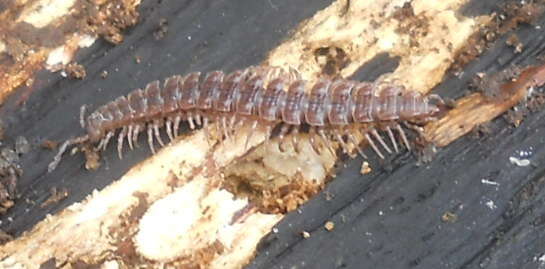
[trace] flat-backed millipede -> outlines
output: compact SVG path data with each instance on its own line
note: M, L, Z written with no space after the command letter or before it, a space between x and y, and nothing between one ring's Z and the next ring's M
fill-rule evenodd
M85 135L67 140L60 146L59 151L48 167L49 172L55 169L60 161L62 155L71 144L96 144L95 150L104 150L118 129L117 148L120 159L125 138L131 150L141 131L147 130L149 148L155 153L154 144L154 137L162 147L165 143L161 139L159 128L165 126L168 137L173 140L178 134L181 121L187 121L191 130L201 125L205 130L210 121L215 121L223 128L225 137L242 124L249 124L254 128L261 126L271 135L273 128L280 127L278 136L281 140L286 134L298 132L305 125L310 135L310 142L315 150L319 150L315 137L320 137L331 150L330 140L338 141L343 149L347 149L349 143L355 144L359 153L365 157L358 145L354 132L358 130L380 158L385 158L375 141L388 153L393 153L377 129L386 133L395 152L399 151L395 133L404 146L410 151L411 146L400 123L414 127L435 119L441 110L442 100L438 95L424 96L415 91L406 91L402 86L379 82L361 82L345 79L321 78L311 85L301 78L297 71L273 67L251 67L226 74L220 71L213 71L203 75L198 72L191 73L185 76L175 75L166 79L162 87L159 81L150 82L144 90L138 89L100 107L85 118L83 107L80 115L81 125L88 131ZM292 142L297 149L296 135L292 135Z

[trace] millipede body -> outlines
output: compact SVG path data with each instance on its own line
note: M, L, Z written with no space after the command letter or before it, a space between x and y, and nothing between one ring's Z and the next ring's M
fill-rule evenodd
M441 110L442 99L437 95L423 96L418 92L405 90L402 86L384 82L361 82L345 79L320 78L314 84L303 80L297 71L273 67L251 67L226 74L221 71L214 71L203 74L196 72L183 76L175 75L166 79L162 85L159 81L153 81L143 89L138 89L99 107L84 119L82 110L81 124L87 130L85 135L70 139L63 143L53 161L49 164L48 171L54 170L60 161L62 155L70 145L86 143L96 145L95 150L104 150L117 132L117 148L120 159L125 139L130 149L135 146L140 132L147 132L149 148L155 153L154 138L160 145L164 146L159 129L164 126L170 141L178 135L180 124L185 120L191 129L202 126L205 130L211 121L215 121L223 130L224 138L242 125L247 123L254 128L262 127L270 134L274 128L279 127L278 139L283 139L286 134L299 132L305 125L310 135L310 142L315 150L319 150L316 138L320 138L331 149L330 140L338 141L345 150L348 143L359 144L353 132L360 132L380 158L385 158L375 141L387 152L398 151L397 139L410 151L410 144L400 122L412 127L435 119ZM389 137L390 147L384 140L379 132L383 132ZM292 143L297 149L297 136L292 135ZM356 146L360 154L364 155L360 148Z

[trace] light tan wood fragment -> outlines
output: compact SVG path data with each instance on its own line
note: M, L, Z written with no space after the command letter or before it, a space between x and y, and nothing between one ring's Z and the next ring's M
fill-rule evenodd
M74 4L76 0L45 0L41 1L37 1L25 9L19 17L16 23L23 21L32 25L38 28L44 27L53 22L54 20L66 15L70 10Z
M247 199L237 199L228 191L215 188L205 193L211 178L199 176L168 196L154 203L142 218L139 225L138 232L134 238L136 248L139 253L149 259L166 262L176 260L199 264L204 267L211 268L237 268L246 263L253 254L253 249L263 234L267 232L281 219L282 215L252 213L233 220L233 216L238 216L238 212L244 211L249 205ZM199 260L194 250L207 249L213 258L207 261Z
M503 95L504 99L494 100L488 98L479 93L472 94L457 101L454 109L450 110L446 116L437 121L430 123L425 129L425 136L427 140L438 146L443 147L469 132L478 125L486 123L502 114L522 101L527 95L528 91L531 87L540 86L545 83L545 66L531 67L526 69L517 77L512 81L507 81L498 89L500 97Z

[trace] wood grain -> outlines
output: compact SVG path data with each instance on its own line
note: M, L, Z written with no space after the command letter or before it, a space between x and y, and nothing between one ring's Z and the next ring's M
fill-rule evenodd
M363 180L356 162L348 162L349 169L340 171L325 193L335 192L334 198L325 199L320 195L301 208L310 218L298 217L296 212L285 217L279 225L279 233L261 239L260 253L250 267L270 267L276 264L293 265L303 262L315 268L358 264L365 255L379 254L382 261L373 258L367 259L369 263L391 266L413 264L442 264L433 262L450 250L461 247L458 243L448 242L449 248L443 251L439 246L451 238L436 227L429 236L424 228L431 224L449 229L453 227L440 223L439 211L453 210L462 216L458 226L466 227L481 214L491 217L478 226L483 227L500 214L497 210L490 213L485 206L470 211L466 219L455 205L457 197L462 197L466 209L473 198L484 204L490 202L477 192L463 197L464 189L473 189L475 183L460 175L454 175L447 181L439 181L444 169L462 170L479 159L471 154L464 163L446 167L441 165L458 159L457 148L447 147L433 164L435 169L415 169L411 163L403 165L395 162L392 175L376 170ZM55 256L58 264L74 264L81 261L88 263L128 265L143 264L157 266L163 261L178 265L193 262L205 266L227 262L234 268L242 267L254 253L256 243L281 216L271 214L256 233L240 238L249 240L245 254L238 260L231 256L236 248L220 251L214 243L197 249L184 248L168 257L157 257L133 245L120 244L121 241L132 241L138 221L160 208L174 208L165 201L172 200L176 202L177 193L187 194L183 190L188 173L202 179L194 182L214 182L222 168L246 153L240 143L213 148L204 141L202 132L197 132L188 137L180 140L143 163L133 168L123 177L124 169L137 162L137 158L120 161L106 161L107 170L88 173L81 171L81 159L66 160L66 164L52 175L37 176L44 171L50 153L27 157L30 164L33 159L43 159L37 166L43 169L30 170L22 182L26 188L46 189L47 184L59 184L63 181L82 189L84 180L95 181L87 186L87 191L100 185L97 180L104 179L104 185L117 178L121 179L97 193L81 204L77 204L40 223L30 231L2 248L3 265L16 267L22 265L33 268ZM231 39L199 36L194 29L188 27L173 36L168 35L164 43L138 42L152 33L160 15L155 15L155 22L142 22L143 35L135 31L135 37L128 36L127 45L112 50L98 67L93 67L94 61L89 63L92 82L67 83L65 88L76 88L82 99L100 103L119 94L121 90L141 86L153 79L192 69L208 70L214 68L235 68L258 62L270 51L267 62L288 63L295 62L303 67L303 74L310 78L325 70L318 60L313 57L313 50L325 47L342 47L352 62L340 70L342 76L349 76L377 54L386 51L400 57L400 64L392 75L386 75L384 79L400 79L404 85L426 92L445 79L444 75L456 52L440 47L437 55L428 58L429 49L449 43L432 37L452 38L461 46L471 33L478 30L481 18L467 18L452 15L463 7L464 2L456 1L434 8L427 6L424 1L414 1L417 15L428 7L437 13L425 15L437 20L453 23L452 27L468 27L457 35L446 35L439 27L435 33L432 28L417 48L402 50L409 34L401 33L398 40L405 40L396 49L386 50L381 46L357 47L363 39L356 30L369 26L363 22L366 16L383 12L382 6L372 8L349 1L338 1L298 26L288 24L285 29L297 29L293 36L275 49L271 46L266 50L236 34L247 22L237 24L223 30ZM540 84L524 77L511 86L516 90L513 96L501 103L492 103L477 94L459 100L457 106L446 117L425 129L429 139L440 145L446 145L469 131L473 126L489 121L518 102L525 94L528 86ZM227 25L219 19L234 7L227 4L177 3L178 9L164 6L163 10L176 26L178 16L180 25L199 24L201 17L193 18L189 14L212 12L215 16L204 16L203 21L214 21L220 25ZM59 132L72 132L78 124L75 114L61 130L38 124L34 127L17 127L12 131L34 135L38 133L60 137ZM70 110L77 111L77 98L62 101L63 109L51 109L58 103L37 105L38 111L45 110L46 122L54 122L54 118ZM393 44L387 40L396 39L396 33L390 28L401 22L387 14L379 24L389 26L377 30L377 36L388 33L386 40L378 40L376 44ZM113 66L120 71L125 67L135 72L129 76L112 74L110 85L95 79L103 67ZM134 54L156 66L183 66L179 69L166 71L161 68L153 68L147 72L134 71ZM497 177L497 181L513 190L500 189L507 199L497 199L497 204L503 211L506 201L526 182L509 182ZM383 258L398 246L408 247L409 242L419 242L415 250L395 251L396 259ZM23 221L23 210L18 206L11 214L22 227L28 227L33 221ZM432 238L428 252L433 254L433 258L426 258L418 236ZM494 159L497 164L510 147L504 147L502 154L484 147L485 156L498 156ZM277 17L273 3L255 9L268 9L268 19ZM128 51L133 44L139 48L125 55L121 64L113 64L110 59L116 59ZM84 93L83 88L107 88L102 97L93 92ZM541 196L539 176L526 180L537 186L535 197ZM323 230L323 222L331 218L336 224L332 231ZM386 249L366 240L362 235L373 237L380 233L381 238L376 238ZM386 235L392 231L400 233L405 230L411 231L411 235L399 235L393 240ZM232 61L217 58L216 50L227 59L236 52L242 56ZM182 178L173 188L169 179L170 172ZM352 255L343 242L347 242L350 246L363 245L362 249L352 248L358 255ZM159 53L149 49L150 44L168 47ZM183 45L190 55L172 56ZM314 12L305 11L289 17L313 16ZM276 8L290 10L293 4L288 1ZM311 232L310 238L304 241L300 235L303 230ZM251 213L247 223L251 225L259 213ZM265 138L257 133L254 143L259 145ZM486 236L480 236L475 240L481 244L488 242ZM194 40L207 41L207 45L191 45ZM470 255L456 254L472 264ZM76 196L68 199L60 207L77 200ZM267 167L268 171L281 171L282 167ZM53 233L60 227L71 233ZM478 167L471 168L472 175L479 175ZM389 6L392 13L402 2ZM30 208L32 216L40 216L36 209ZM214 33L214 27L199 31ZM203 168L215 163L212 171ZM350 232L349 226L357 227L358 231ZM82 236L74 240L67 240L77 234ZM471 245L467 238L460 245ZM143 156L142 151L136 151L134 156ZM188 208L196 205L190 198ZM455 182L463 182L464 188L457 186ZM195 195L197 200L209 197ZM468 125L460 129L462 120ZM60 97L73 96L65 92ZM31 98L29 102L34 105L38 103ZM35 114L23 115L31 119ZM93 249L88 242L96 242ZM178 208L183 216L183 205ZM246 42L240 45L232 40ZM439 191L442 198L433 195ZM286 36L279 33L278 40ZM151 263L143 257L157 261ZM43 245L50 246L46 248L35 248ZM527 78L535 78L536 72ZM112 250L105 256L104 250ZM113 234L118 240L111 241ZM37 95L38 100L45 96ZM467 70L471 74L471 65Z

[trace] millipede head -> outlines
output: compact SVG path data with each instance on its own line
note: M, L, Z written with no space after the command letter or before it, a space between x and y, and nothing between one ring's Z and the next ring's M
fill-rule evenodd
M95 112L94 112L87 117L86 122L86 130L90 141L94 141L95 142L100 140L104 135L104 128L102 128L102 123L104 122L104 118L103 118L101 113Z

